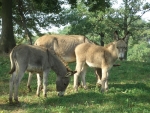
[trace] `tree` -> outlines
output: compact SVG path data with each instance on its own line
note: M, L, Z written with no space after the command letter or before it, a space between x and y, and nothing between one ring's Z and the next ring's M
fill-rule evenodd
M139 20L141 20L142 15L146 13L146 12L150 10L150 4L148 3L146 3L142 0L133 0L123 0L123 2L120 8L119 9L107 8L103 11L98 10L94 12L89 12L89 11L86 5L85 5L81 2L78 4L77 9L73 10L67 12L67 16L69 17L65 17L63 18L67 18L70 24L70 31L67 33L72 34L81 34L89 36L92 40L98 41L99 34L101 34L105 35L104 41L107 43L113 40L113 33L116 29L117 30L119 31L121 35L120 37L125 36L128 30L129 32L130 30L133 39L139 39L136 34L140 34L144 29L146 24L145 23L143 24L138 23ZM126 60L127 58L127 51L126 53ZM62 15L66 15L66 14L62 14Z
M105 10L102 10L101 8L98 10L92 11L87 7L85 3L80 1L80 2L77 3L77 8L76 8L72 10L66 10L60 14L60 20L62 17L62 20L65 18L65 20L68 20L64 22L68 23L70 24L68 34L78 34L85 35L91 39L93 41L97 43L102 42L103 44L103 41L101 39L103 39L105 34L105 28L106 28L104 20L106 19L105 15L106 11L107 13L108 7L104 6L106 7ZM100 40L99 41L99 37L101 37ZM63 22L64 21L61 21L59 22ZM110 8L110 3L109 6Z
M24 35L29 41L31 45L32 43L31 37L33 33L34 32L40 35L40 27L44 28L48 26L48 27L52 25L50 24L57 25L58 25L57 20L57 14L61 12L64 9L60 6L63 4L70 4L72 9L73 8L76 7L76 4L78 0L70 0L66 1L56 0L13 0L11 3L13 10L14 11L10 14L12 15L13 13L13 18L14 30L15 34L21 35L20 36L20 37ZM101 2L99 2L103 4L96 5L95 3L99 3L98 0L94 0L94 5L93 2L91 0L87 0L86 2L89 7L90 10L91 8L91 11L97 10L100 7L105 9L105 6L108 4L109 4L109 0L101 0ZM1 42L7 43L7 41L2 41L6 38L3 38ZM10 46L8 46L9 50L10 50L13 48ZM9 38L13 38L14 41L14 37L10 36ZM4 14L3 10L2 9L2 14ZM8 33L7 30L5 32L9 34L9 31ZM5 0L2 0L2 4L3 6L3 1ZM3 22L5 21L1 21L5 24L7 24ZM4 32L2 35L2 38L3 36ZM104 6L102 5L106 5ZM90 5L91 4L93 5Z
M12 0L2 0L2 5L3 3L2 8L2 31L1 44L3 52L7 53L16 45L13 33L13 29L12 16Z
M138 23L137 25L137 21L140 20L143 15L144 14L148 11L150 10L150 4L148 3L144 3L144 1L142 0L123 0L123 2L120 8L118 9L112 9L110 10L110 14L108 14L109 23L108 21L108 23L112 25L115 29L117 28L121 30L122 31L123 31L122 35L126 35L127 31L131 31L133 33L131 34L137 34L134 32L137 32L137 28L139 30L143 30L143 26L141 23L140 27ZM126 52L125 59L127 59L127 50ZM127 43L128 45L128 41L127 39ZM133 35L131 36L134 37Z

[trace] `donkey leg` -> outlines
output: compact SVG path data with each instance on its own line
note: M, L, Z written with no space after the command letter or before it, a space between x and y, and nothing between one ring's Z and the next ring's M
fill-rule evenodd
M108 91L108 84L109 72L107 72L107 78L105 84L105 90Z
M82 85L84 89L87 89L85 77L87 68L86 64L82 69L80 76L81 76L82 84Z
M83 64L79 62L77 62L76 67L76 71L77 71L74 75L74 86L73 86L75 91L77 92L78 90L78 79L81 72L82 66Z
M102 69L102 78L101 82L102 80L101 92L104 92L105 90L105 84L107 80L107 71L108 73L107 69Z
M12 101L13 91L14 83L15 79L14 81L16 75L16 71L14 72L13 73L11 76L9 83L9 103L10 103L14 102Z
M80 72L78 72L74 74L74 86L73 87L76 92L78 91L78 78L80 74Z
M101 83L102 73L102 69L100 68L95 68L95 72L97 79L97 83L100 87Z
M33 74L30 72L29 73L27 85L29 93L30 92L32 91L30 86L32 77Z
M37 73L37 90L36 95L39 96L40 96L40 89L41 85L42 81L41 83L41 77L39 73Z
M46 97L47 97L47 83L49 70L47 70L43 72L43 96Z
M14 99L16 103L20 102L18 100L18 91L19 85L23 77L24 73L24 71L19 70L18 75L19 76L16 76L14 84Z

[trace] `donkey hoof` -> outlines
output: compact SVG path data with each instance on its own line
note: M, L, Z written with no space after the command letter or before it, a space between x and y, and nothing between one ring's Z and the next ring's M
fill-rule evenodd
M107 89L106 87L105 92L108 92L108 88Z
M43 86L40 86L40 90L42 91L43 90Z
M20 103L18 100L19 99L13 99L16 101L13 103L17 104L21 104Z
M101 84L99 83L97 83L96 86L101 87Z
M28 91L29 93L33 91L31 90L30 88Z
M30 86L26 86L28 87L28 92L32 92L32 90Z
M104 93L106 91L103 89L101 89L101 93Z
M83 87L86 91L88 88L87 86L83 86Z
M12 104L13 103L12 98L9 98L9 104Z
M78 89L74 88L74 92L78 92Z
M39 97L40 97L40 94L35 94Z
M74 92L78 92L78 86L74 86L74 88L73 86Z
M44 94L45 99L47 96L47 94Z

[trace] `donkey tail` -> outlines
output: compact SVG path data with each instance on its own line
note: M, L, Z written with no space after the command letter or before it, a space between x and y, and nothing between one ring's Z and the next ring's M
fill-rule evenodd
M16 69L15 60L15 56L14 49L13 49L10 54L10 58L11 66L11 71L10 69L9 74L12 74Z

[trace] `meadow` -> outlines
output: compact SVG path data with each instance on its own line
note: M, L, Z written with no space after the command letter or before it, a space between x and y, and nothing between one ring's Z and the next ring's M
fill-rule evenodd
M10 105L8 101L9 91L9 80L10 76L8 73L10 69L10 62L8 56L0 56L0 113L149 113L150 111L150 62L143 62L121 61L123 62L117 61L116 63L122 65L117 67L113 67L110 71L109 82L109 91L105 93L101 93L96 85L96 79L93 68L89 68L86 76L86 80L88 88L87 91L80 87L78 92L74 92L73 87L73 77L72 77L69 85L66 91L65 96L58 98L55 86L56 74L52 71L50 72L48 80L48 89L47 98L43 98L42 91L40 97L36 97L36 86L37 88L36 76L33 76L32 82L31 84L32 92L29 93L26 86L28 77L28 73L25 74L21 82L19 89L19 98L20 104ZM73 69L75 68L75 62L69 66Z

